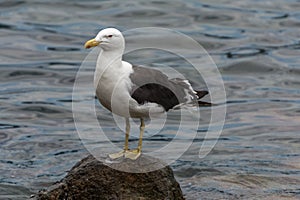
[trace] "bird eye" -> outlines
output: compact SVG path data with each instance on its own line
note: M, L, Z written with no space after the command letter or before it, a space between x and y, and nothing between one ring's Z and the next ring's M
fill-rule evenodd
M110 38L114 35L107 35L108 38Z

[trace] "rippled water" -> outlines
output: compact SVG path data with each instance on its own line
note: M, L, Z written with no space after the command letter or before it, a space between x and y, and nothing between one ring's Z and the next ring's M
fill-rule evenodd
M1 112L0 131L0 199L21 199L62 178L73 164L88 154L78 137L74 125L71 106L72 100L72 89L76 73L88 52L83 47L83 43L92 37L101 29L108 26L114 26L124 31L133 28L149 26L169 28L179 31L192 37L205 47L215 61L223 76L227 95L227 114L225 126L220 139L211 153L203 159L195 159L202 141L196 140L187 153L172 165L187 199L300 199L300 63L300 2L296 0L242 1L217 0L163 2L155 1L14 1L0 1L0 49L0 108ZM177 59L160 57L142 58L134 55L128 56L131 62L138 64L156 63L179 68L188 71ZM99 106L100 118L105 121L107 132L122 133L110 123L111 117L110 113ZM155 143L166 144L171 136L164 134L146 142L146 146ZM116 135L116 140L121 142L123 137Z

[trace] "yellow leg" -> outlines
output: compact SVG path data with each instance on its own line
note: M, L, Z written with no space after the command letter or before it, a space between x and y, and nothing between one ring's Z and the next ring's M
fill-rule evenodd
M124 119L126 120L126 126L125 141L124 150L121 151L116 153L110 154L109 155L110 158L112 159L116 159L124 156L126 152L128 152L129 149L128 144L130 129L130 127L129 118Z
M141 152L142 148L142 142L145 126L144 120L145 119L141 118L140 133L138 147L138 151Z
M142 146L142 142L145 126L144 120L145 119L141 118L140 131L138 146L138 148L134 150L130 150L126 152L125 153L125 157L130 159L132 160L136 160L141 154Z
M126 129L125 138L125 142L124 151L128 151L129 149L128 145L129 141L130 126L129 119L130 118L126 118Z

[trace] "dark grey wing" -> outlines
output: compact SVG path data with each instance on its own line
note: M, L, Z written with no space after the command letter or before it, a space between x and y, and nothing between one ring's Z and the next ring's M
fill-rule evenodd
M164 107L166 111L181 103L186 103L188 100L187 94L192 95L196 102L198 98L195 93L189 90L190 85L187 84L185 80L181 79L169 79L166 75L161 72L157 70L138 66L133 66L133 73L129 75L133 85L131 95L139 104L143 104L149 102L156 103Z

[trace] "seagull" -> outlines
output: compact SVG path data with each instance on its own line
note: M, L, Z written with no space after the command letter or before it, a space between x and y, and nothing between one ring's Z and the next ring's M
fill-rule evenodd
M124 150L109 155L109 159L115 159L123 157L135 160L141 155L142 147L142 142L145 126L144 119L153 116L162 114L172 109L179 109L185 105L201 105L206 106L212 104L205 102L199 100L209 93L204 90L200 91L194 90L188 80L180 78L168 78L167 75L156 69L133 65L128 62L121 60L125 49L125 41L124 37L120 31L114 28L107 28L100 31L95 38L87 41L84 46L85 48L98 47L102 49L98 55L94 77L94 84L96 92L96 96L102 105L113 113L125 118L126 125ZM128 145L129 141L130 127L129 118L140 118L140 134L137 149L130 150Z

